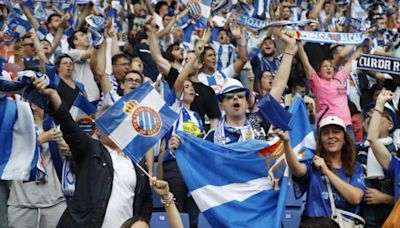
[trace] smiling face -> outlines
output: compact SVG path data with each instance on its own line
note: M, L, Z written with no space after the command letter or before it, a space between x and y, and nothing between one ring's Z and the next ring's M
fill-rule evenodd
M335 68L334 64L330 61L328 60L324 60L321 64L319 68L318 73L319 74L321 78L325 79L329 79L328 80L333 78L336 72L335 73Z
M320 129L321 138L321 142L323 147L328 154L333 153L340 153L345 143L345 133L342 127L337 125L329 125Z
M267 40L264 40L261 47L262 49L262 55L263 53L264 57L267 57L274 56L275 52L275 46L274 41L270 39L265 39Z
M224 94L221 104L222 109L224 110L227 118L235 119L237 120L238 119L245 118L246 112L247 107L248 109L248 104L246 98L246 91L238 91L234 92L235 91L228 93Z

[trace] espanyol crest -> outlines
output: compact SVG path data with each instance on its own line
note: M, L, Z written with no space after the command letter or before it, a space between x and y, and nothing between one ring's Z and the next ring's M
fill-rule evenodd
M133 127L137 132L139 134L143 136L153 136L157 134L161 130L162 124L161 118L159 114L153 109L149 107L145 106L139 106L139 104L135 99L124 104L124 113L131 116L131 122Z

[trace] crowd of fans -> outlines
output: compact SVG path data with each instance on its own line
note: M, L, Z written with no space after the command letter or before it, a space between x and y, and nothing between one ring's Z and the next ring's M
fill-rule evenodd
M189 213L191 227L197 227L199 211L186 186L173 152L181 144L179 136L169 133L147 153L140 166L133 164L117 145L97 128L91 137L83 132L68 113L78 96L83 96L98 108L95 116L100 116L121 97L147 82L151 83L171 107L181 102L179 118L173 128L221 145L253 139L268 140L273 135L279 135L284 144L287 163L292 173L297 196L307 193L302 222L303 227L312 227L313 223L322 223L321 217L331 218L332 210L328 194L331 184L336 208L362 216L365 220L365 227L381 227L397 202L400 188L400 162L399 158L400 134L398 119L400 79L396 73L357 70L357 61L362 54L400 58L400 39L398 32L400 22L398 1L389 0L347 0L259 1L247 0L227 1L212 1L211 13L206 25L198 23L202 15L195 11L196 1L155 0L97 1L77 1L75 5L76 14L64 11L63 4L39 1L17 1L11 6L5 1L0 1L0 25L7 29L7 21L15 7L23 12L22 18L28 21L32 28L16 40L9 41L9 34L5 28L0 31L0 56L4 61L0 77L15 79L18 72L30 70L38 74L47 72L52 67L56 69L55 89L48 87L45 81L34 78L33 85L50 100L44 109L33 103L30 104L34 123L38 130L46 176L30 182L13 180L0 182L0 227L73 227L148 227L152 211L151 187L160 195L172 227L183 227L178 212ZM270 95L284 107L289 107L297 96L303 97L316 137L316 156L309 162L299 162L293 152L287 132L274 128L259 112L257 104L265 95ZM300 42L293 31L304 31L350 33L363 33L367 39L360 45L346 45L312 42ZM313 20L311 24L300 25L270 26L258 30L232 20L232 14L242 14L269 22ZM62 183L54 156L50 151L52 143L57 146L63 161L68 161L76 178L74 190L67 189ZM49 113L55 123L49 127L45 127L44 113ZM158 177L149 179L141 172L140 167L147 167L149 175ZM19 99L18 95L7 95L0 99ZM260 10L261 1L266 5Z

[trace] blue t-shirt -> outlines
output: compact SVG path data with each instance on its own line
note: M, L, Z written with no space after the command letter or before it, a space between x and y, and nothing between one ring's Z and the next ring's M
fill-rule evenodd
M392 159L389 166L388 170L386 172L387 175L392 178L393 182L394 194L394 200L396 203L399 198L400 190L400 159L397 157L392 155Z
M325 217L330 217L332 213L330 205L329 197L325 180L325 176L321 175L322 173L309 161L304 163L307 167L307 174L301 178L293 178L295 183L294 187L296 196L299 197L307 191L307 197L305 209L303 213L305 216L312 217L324 216ZM362 166L357 161L354 173L351 177L346 176L343 168L335 169L335 172L338 177L355 187L360 188L363 192L366 190ZM331 182L332 193L335 200L336 208L348 211L354 213L359 213L359 206L352 205L346 202L345 198L338 192Z

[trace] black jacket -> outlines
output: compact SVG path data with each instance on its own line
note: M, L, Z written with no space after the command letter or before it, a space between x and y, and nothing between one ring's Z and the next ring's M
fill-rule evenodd
M74 121L63 104L56 112L51 115L60 123L63 136L67 143L70 147L75 165L76 182L74 195L72 199L71 203L61 217L57 227L101 227L105 214L108 202L111 194L113 177L113 166L110 154L104 146L98 141L92 139L85 135L78 125ZM133 206L133 215L137 215L150 220L152 209L152 202L151 191L147 177L135 166L137 181Z

